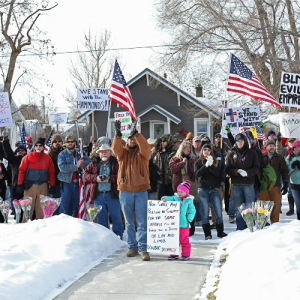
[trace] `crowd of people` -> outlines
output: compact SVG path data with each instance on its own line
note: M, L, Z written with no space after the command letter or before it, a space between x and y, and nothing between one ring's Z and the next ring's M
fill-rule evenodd
M236 223L236 230L244 230L246 225L238 209L241 204L253 202L257 200L274 201L274 206L270 218L271 223L279 222L282 195L288 193L289 210L286 215L291 216L295 213L294 204L296 204L297 219L300 220L300 140L290 139L283 145L280 133L276 135L274 131L269 131L265 143L256 140L250 130L233 136L227 126L228 143L217 133L213 142L204 134L195 137L190 131L183 140L179 134L164 134L160 137L146 140L137 129L137 121L133 119L130 133L126 144L122 137L120 120L115 123L115 135L112 142L109 137L101 137L96 141L92 136L89 145L83 147L83 156L79 159L75 136L67 135L64 140L60 134L53 134L49 151L45 152L45 138L38 138L34 143L31 137L26 137L26 147L18 142L13 150L7 132L2 135L0 143L0 160L7 159L7 169L2 162L0 166L0 196L5 200L6 188L10 189L11 200L20 199L27 196L32 197L30 220L43 219L43 214L39 199L39 195L48 195L54 198L61 198L60 207L54 212L55 216L62 213L78 218L79 202L79 169L83 170L83 179L90 184L90 196L93 203L103 207L97 216L97 223L109 228L111 222L113 232L122 239L125 228L129 250L126 256L133 257L140 253L143 261L151 260L147 248L147 200L179 201L181 209L180 214L180 243L182 247L182 261L190 258L191 246L188 238L195 233L195 226L202 226L206 241L212 238L212 230L216 229L218 238L225 237L223 218L223 205L231 223ZM169 260L179 259L177 255L170 255ZM20 221L25 223L25 217L21 214ZM5 222L0 212L0 222ZM11 204L12 215L15 210Z

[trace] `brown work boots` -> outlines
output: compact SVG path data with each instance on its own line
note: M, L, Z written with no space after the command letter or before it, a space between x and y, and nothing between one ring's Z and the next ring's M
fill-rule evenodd
M134 248L133 248L129 250L127 254L127 257L133 257L139 254L138 250ZM149 253L147 252L142 252L141 255L141 259L144 261L149 261L150 259Z

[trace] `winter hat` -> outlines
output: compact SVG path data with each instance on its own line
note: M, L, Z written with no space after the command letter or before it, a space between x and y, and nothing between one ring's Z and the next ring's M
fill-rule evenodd
M272 135L276 135L276 133L272 130L271 129L268 133L268 136L272 134Z
M15 144L16 148L17 147L21 144L21 141L17 141Z
M45 146L45 138L39 137L36 141L34 145L35 146L37 144L42 144L44 148Z
M240 133L238 133L235 137L235 141L240 140L245 140L246 138L244 134Z
M33 140L31 136L27 136L25 139L25 141L29 140Z
M191 183L188 181L184 181L184 182L179 185L178 184L177 190L179 189L186 193L188 195L189 195L190 187Z
M187 140L195 138L194 137L194 135L190 132L189 132L186 137Z
M167 141L167 142L169 146L173 146L174 145L173 140L173 136L170 134L163 134L161 138L162 140L163 142L163 140Z
M153 138L149 138L148 137L147 142L149 145L154 145L155 141Z
M268 139L267 144L267 146L273 144L271 145L275 145L275 141L272 139ZM300 140L299 143L300 145Z
M23 145L19 145L16 150L17 151L22 149L23 150L26 152L27 152L27 150L25 146Z
M205 144L201 147L203 148L201 149L206 148L212 149L212 148L211 144L207 144L209 143Z
M53 141L57 140L62 141L63 141L63 140L60 134L54 134L51 139L51 143L52 145Z
M295 146L299 146L300 144L300 140L298 139L294 141L293 146L293 150Z
M112 143L110 138L105 136L100 137L97 141L97 143L98 147L102 147L100 146L104 144L110 145L109 144L111 145Z
M65 137L65 141L66 143L68 139L70 139L74 141L76 141L76 140L73 135L68 135Z
M203 149L204 145L210 145L211 143L211 139L210 141L209 137L205 136L201 139L201 146Z
M112 151L108 144L102 144L101 147L98 148L96 152L98 154L101 152L99 151L103 151L108 150L112 152Z

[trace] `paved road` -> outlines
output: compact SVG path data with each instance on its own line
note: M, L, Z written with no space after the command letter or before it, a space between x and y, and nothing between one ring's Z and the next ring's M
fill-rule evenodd
M129 258L126 257L127 247L117 252L112 256L105 260L70 286L61 294L54 299L56 300L94 300L98 299L121 300L133 300L137 299L150 300L154 299L157 300L186 300L194 299L195 294L199 293L203 285L213 257L211 250L216 249L217 245L209 244L192 244L192 258L188 261L167 261L167 255L151 254L151 260L148 262L141 261L140 256Z

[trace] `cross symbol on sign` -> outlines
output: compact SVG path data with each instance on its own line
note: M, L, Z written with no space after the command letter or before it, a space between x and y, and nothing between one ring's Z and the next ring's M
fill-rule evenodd
M234 116L238 115L237 114L235 111L234 113L232 109L229 109L229 112L225 114L227 115L225 116L230 116L230 121L233 122L234 122Z

